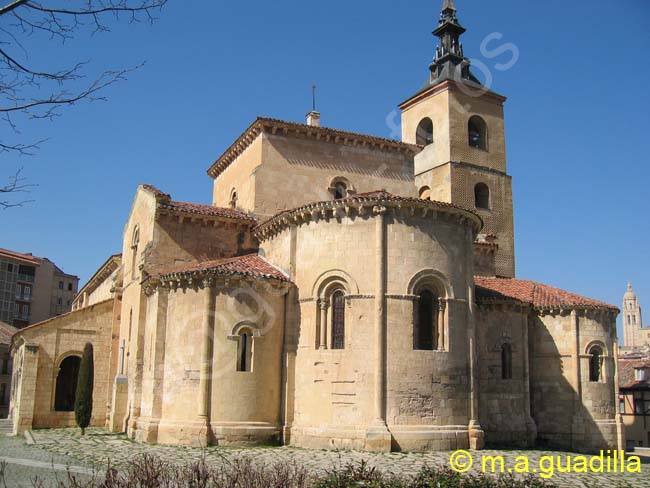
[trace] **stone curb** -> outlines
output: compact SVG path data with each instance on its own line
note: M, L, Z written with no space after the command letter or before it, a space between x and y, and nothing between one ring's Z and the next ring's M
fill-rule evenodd
M33 445L37 444L31 432L32 431L27 430L24 432L24 436L27 444L32 445Z

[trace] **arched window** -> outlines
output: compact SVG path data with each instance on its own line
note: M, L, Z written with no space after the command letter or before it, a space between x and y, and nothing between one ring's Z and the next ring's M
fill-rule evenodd
M438 328L438 305L439 301L437 295L428 288L425 288L420 291L417 307L417 311L414 323L414 350L433 350L437 349Z
M504 343L501 347L501 365L502 379L512 379L512 346L508 343Z
M419 198L422 199L427 200L431 200L431 191L429 187L428 186L424 186L420 188L419 193Z
M602 371L603 349L599 346L596 345L591 347L589 351L590 358L589 359L589 382L597 382L601 381Z
M55 402L55 411L69 412L74 410L77 383L81 359L77 356L69 356L62 361L59 367L59 371L56 379Z
M488 186L484 183L477 183L474 188L475 202L475 207L482 209L490 209L490 191Z
M416 142L417 144L425 146L433 143L433 124L430 118L426 117L420 121L416 131Z
M331 321L331 349L344 349L345 343L345 295L342 289L338 289L331 294L331 308L332 312Z
M252 371L252 361L253 335L250 329L245 328L240 330L238 334L237 370L240 372L248 372Z
M238 197L237 192L235 188L234 187L231 191L230 199L229 203L230 207L234 209L235 208L237 207Z
M350 195L355 193L355 189L348 179L342 176L335 176L330 182L328 190L334 199L342 199L347 197Z
M136 225L133 232L131 248L132 252L131 274L131 278L134 279L136 278L136 271L138 255L139 237L139 226Z
M478 149L487 150L487 126L484 120L480 117L475 115L470 118L468 124L468 142L470 146Z
M346 197L347 195L347 186L342 182L337 182L334 187L334 198L337 199L341 199Z

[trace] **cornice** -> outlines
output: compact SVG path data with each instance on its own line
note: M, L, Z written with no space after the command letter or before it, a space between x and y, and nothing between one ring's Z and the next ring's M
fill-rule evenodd
M254 236L261 241L271 238L290 226L299 225L313 221L359 217L368 218L391 211L395 215L401 214L407 216L425 218L430 215L436 214L443 219L455 219L462 225L471 225L475 234L479 232L483 225L483 221L477 213L459 206L443 202L404 197L398 197L387 194L383 196L369 196L359 195L343 199L317 202L280 213L253 229Z
M207 173L211 178L216 178L240 155L247 149L260 134L264 133L274 135L279 135L310 139L332 143L357 147L362 147L412 155L421 151L422 147L417 145L404 143L400 141L365 134L361 134L332 128L320 127L275 119L258 117L208 169Z

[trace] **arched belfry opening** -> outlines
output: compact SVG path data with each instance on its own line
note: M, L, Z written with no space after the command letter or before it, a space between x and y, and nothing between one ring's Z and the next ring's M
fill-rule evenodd
M468 144L472 147L487 151L488 147L487 142L487 125L483 119L479 116L475 115L468 120Z
M477 183L474 188L475 202L475 206L477 209L481 209L490 210L490 191L488 186L484 183Z
M56 380L55 399L55 411L68 412L73 411L75 402L77 384L81 359L79 356L68 356L60 364Z
M433 143L433 123L431 119L426 117L420 121L416 130L416 143L423 146L426 146Z

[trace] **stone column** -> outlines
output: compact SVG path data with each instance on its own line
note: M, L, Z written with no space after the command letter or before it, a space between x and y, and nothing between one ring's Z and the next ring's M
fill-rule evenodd
M376 452L390 452L392 436L387 428L385 416L386 390L386 314L385 306L386 300L386 257L387 253L385 207L378 206L373 209L376 226L376 238L375 249L376 253L375 316L375 339L374 344L375 356L374 414L374 421L366 433L365 450Z
M438 334L437 341L437 349L442 350L446 350L445 344L445 340L446 308L447 302L445 298L440 298L439 303L437 321L437 330Z
M573 331L572 352L573 371L571 380L574 391L574 405L571 431L571 445L573 449L577 449L583 447L583 442L585 433L582 418L580 411L582 404L581 364L580 345L579 318L577 310L573 309L570 316Z
M476 346L475 313L475 304L474 289L473 284L468 287L468 344L469 360L470 382L470 418L468 427L469 435L469 448L477 450L484 448L484 432L479 422L478 377L478 366Z
M212 365L214 330L214 312L216 296L213 283L206 280L203 284L204 286L201 291L202 299L204 306L204 310L202 323L200 376L199 381L199 390L198 413L199 421L209 427L210 415L210 402L212 375Z
M329 304L325 298L321 298L319 302L320 314L320 331L319 349L327 349L327 332L328 328L327 326L328 314L327 312Z
M13 431L13 435L21 435L27 430L31 430L33 425L33 420L36 396L37 378L39 351L39 345L23 344L23 355L21 368L20 385L16 385L19 396L12 399Z
M613 343L614 361L614 369L612 372L614 380L614 394L615 416L617 439L617 449L623 453L625 449L625 426L622 419L622 415L620 413L618 405L619 386L618 375L618 353L619 348L618 341L614 339ZM614 318L613 324L611 325L615 335L616 327L616 322Z
M298 306L297 289L291 286L284 298L284 324L285 328L283 346L281 385L282 398L281 411L282 433L282 444L285 445L289 444L291 439L291 431L294 409L293 411L295 383L295 362L297 350L297 337L296 325L298 322Z
M523 308L522 319L522 357L524 392L524 400L526 420L526 424L528 447L532 447L534 445L537 435L537 427L531 415L530 394L530 376L529 353L529 341L528 337L529 333L529 326L528 322L529 318L527 308Z

